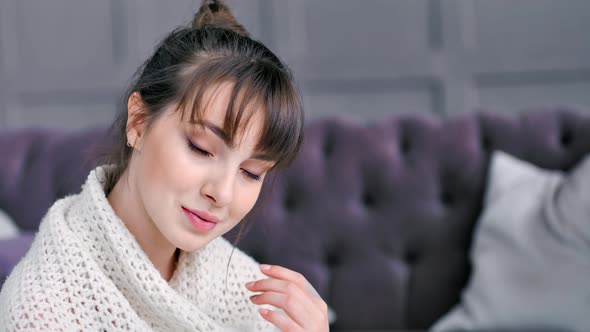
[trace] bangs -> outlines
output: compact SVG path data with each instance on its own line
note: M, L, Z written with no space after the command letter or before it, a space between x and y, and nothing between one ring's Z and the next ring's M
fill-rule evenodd
M208 58L206 62L189 66L186 71L180 74L182 85L178 87L179 96L177 110L181 112L181 119L187 119L194 124L202 124L209 104L223 84L230 84L231 92L222 129L230 145L237 144L236 140L242 136L252 121L262 119L263 123L259 139L255 148L259 152L268 155L270 160L274 162L273 169L281 169L287 166L294 160L302 141L303 119L302 104L298 92L289 75L281 71L273 63L262 61L246 61L242 58L229 58L221 56L216 58ZM206 101L206 93L210 88L214 91Z

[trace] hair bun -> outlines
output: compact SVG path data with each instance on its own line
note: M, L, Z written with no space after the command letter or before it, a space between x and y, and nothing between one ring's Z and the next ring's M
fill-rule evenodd
M198 11L194 16L191 28L198 29L206 26L230 30L244 36L249 37L249 34L242 24L238 22L229 8L223 1L217 0L204 0Z

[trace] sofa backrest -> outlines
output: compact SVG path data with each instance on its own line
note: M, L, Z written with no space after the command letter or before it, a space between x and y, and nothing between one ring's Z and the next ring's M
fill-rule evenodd
M67 195L79 192L87 175L94 165L95 160L108 138L106 129L91 129L69 132L61 130L40 128L28 128L0 132L0 209L6 211L23 231L35 231L50 206L56 200Z
M338 318L333 330L422 329L428 327L458 302L470 272L468 256L474 226L480 212L490 151L500 149L545 168L567 170L590 151L590 113L563 109L543 109L528 112L518 116L483 112L464 114L447 119L421 114L394 115L369 126L338 118L317 120L307 124L303 149L293 165L274 180L266 181L259 201L246 219L248 230L237 245L261 262L283 265L303 273L333 308ZM98 151L109 142L105 129L68 132L44 129L27 129L0 132L0 208L13 217L22 229L34 231L48 208L56 199L79 191ZM236 233L232 231L226 236L233 241Z
M295 164L285 173L278 177L272 191L268 182L257 207L246 221L250 223L250 231L239 245L260 261L283 264L303 273L314 284L339 317L333 330L406 330L427 328L456 304L470 274L469 253L474 226L482 208L490 151L500 149L545 168L567 170L590 151L590 113L568 111L564 109L539 109L518 116L494 113L473 113L442 119L429 115L394 115L370 127L342 120L328 119L312 123L307 128L304 148Z

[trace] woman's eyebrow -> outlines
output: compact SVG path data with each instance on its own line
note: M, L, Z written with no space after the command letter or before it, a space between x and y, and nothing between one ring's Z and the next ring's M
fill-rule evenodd
M216 125L210 122L206 121L205 121L200 124L212 131L213 133L224 141L226 145L231 146L231 143L229 137L225 131L223 129Z
M255 159L265 161L275 161L273 157L271 155L264 153L259 153L252 156L251 159Z
M204 121L197 123L193 124L201 125L210 130L217 136L223 140L225 144L231 147L232 145L229 138L227 134L223 129L216 125L208 121ZM250 158L265 161L275 161L274 157L269 154L265 153L257 153Z
M201 126L208 129L221 139L223 140L226 145L231 146L231 141L230 143L229 135L220 127L208 121L189 121L190 124L194 126Z

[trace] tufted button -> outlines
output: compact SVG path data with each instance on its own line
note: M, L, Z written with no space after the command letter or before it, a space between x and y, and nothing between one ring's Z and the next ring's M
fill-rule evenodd
M324 140L323 147L323 153L326 158L330 157L332 155L334 148L334 141L331 135L327 135Z
M284 200L284 208L288 211L292 211L295 209L296 205L296 203L295 199L292 194L287 194Z
M361 198L362 202L365 207L370 208L374 207L376 204L376 200L375 195L367 191L364 191Z
M418 253L414 250L406 250L404 254L403 259L408 265L413 265L417 263L418 259Z
M489 151L492 149L492 145L491 138L487 135L482 135L481 140L481 146L484 151Z
M407 155L409 152L411 148L411 145L409 137L407 135L403 135L400 139L400 150L403 155Z
M455 200L454 196L449 192L449 191L445 190L441 192L440 199L443 204L443 205L448 206L453 204Z
M335 251L327 254L325 259L326 265L330 267L331 268L333 268L341 264L341 259L339 255L338 256L337 251Z
M573 140L573 135L571 131L569 130L562 130L560 136L560 142L563 147L569 147L571 144Z

